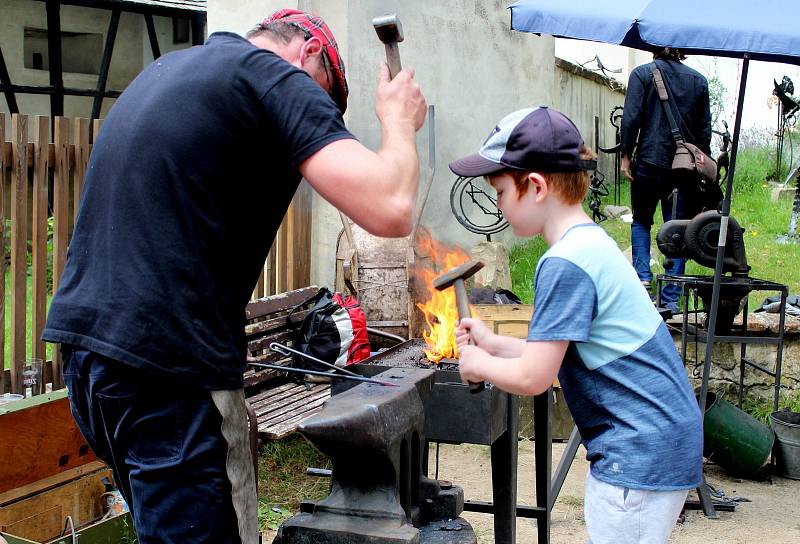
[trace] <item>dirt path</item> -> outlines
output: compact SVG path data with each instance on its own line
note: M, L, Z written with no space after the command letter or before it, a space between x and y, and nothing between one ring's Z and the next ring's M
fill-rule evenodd
M719 520L708 520L700 511L688 511L685 522L677 527L670 541L673 544L703 544L714 543L737 544L800 544L800 482L777 477L773 477L773 483L731 479L715 466L708 466L706 472L707 480L730 497L738 495L750 499L751 503L740 503L734 513L721 512ZM456 446L441 445L439 478L451 480L465 489L465 498L479 500L491 500L490 460L488 447L468 445ZM589 541L583 519L583 481L589 466L584 458L585 450L581 447L572 466L552 513L551 544L573 544ZM535 505L533 469L533 448L531 442L520 442L518 503ZM492 517L484 514L466 513L462 516L474 526L480 544L493 542ZM521 543L536 542L537 534L534 520L519 519L517 525L517 541ZM555 444L553 454L553 471L560 458L564 444Z
M752 502L739 504L734 513L720 512L720 520L708 520L700 511L688 511L684 523L677 526L670 541L671 544L800 544L800 482L774 476L773 483L731 479L715 466L711 465L706 468L706 477L710 483L730 497L737 496L749 498ZM491 500L491 467L488 447L471 445L442 445L440 452L439 478L452 481L464 488L466 499ZM588 542L588 537L583 520L583 482L589 465L584 458L585 450L580 447L552 513L551 544L571 544ZM518 503L535 505L533 447L531 442L520 442L518 489ZM464 512L463 517L473 525L480 544L494 543L491 515ZM537 539L535 520L519 519L517 523L517 542L524 544L536 543ZM564 444L553 444L553 471L564 449ZM262 541L269 544L275 536L275 532L265 532ZM430 463L432 477L435 460L432 450Z

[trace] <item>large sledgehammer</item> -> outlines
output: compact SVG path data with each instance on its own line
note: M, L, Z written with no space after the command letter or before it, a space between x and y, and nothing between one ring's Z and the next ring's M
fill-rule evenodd
M465 287L465 280L484 267L484 263L477 261L471 261L453 269L436 278L433 282L433 286L438 290L443 290L453 286L455 290L456 302L459 320L466 318L471 317L468 299ZM471 393L480 393L485 387L484 382L470 382L469 386Z
M398 43L404 40L402 26L396 14L392 14L373 18L372 23L380 40L385 46L387 63L389 70L391 80L402 70L399 52Z

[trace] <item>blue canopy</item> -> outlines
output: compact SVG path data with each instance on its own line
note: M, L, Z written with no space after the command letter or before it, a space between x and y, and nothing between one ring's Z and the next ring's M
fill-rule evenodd
M800 64L800 16L796 6L783 0L764 0L754 3L750 0L610 0L590 4L567 0L520 0L510 6L512 30L621 45L646 50L654 50L665 47L679 48L689 54L709 55L742 58L746 52L751 59L796 64Z
M686 54L694 54L743 58L738 101L725 195L721 211L720 232L727 232L741 121L744 93L750 59L783 63L800 64L800 17L794 5L784 0L761 0L754 4L751 0L606 0L590 4L569 0L520 0L510 6L512 30L621 45L651 51L666 47L680 48ZM713 289L709 315L701 391L699 401L701 412L704 412L719 304L723 257L727 238L722 235L718 243ZM706 485L698 488L706 515L716 517Z

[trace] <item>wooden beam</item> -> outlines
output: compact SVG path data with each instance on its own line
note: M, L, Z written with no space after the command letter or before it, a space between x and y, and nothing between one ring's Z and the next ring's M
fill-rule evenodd
M146 13L144 17L148 34L149 41L154 61L161 56L160 48L159 47L157 34L155 28L152 14Z
M264 289L265 289L264 295L267 296L276 294L277 290L276 266L277 254L277 238L275 238L271 247L266 261L265 272L266 277Z
M54 173L53 188L53 205L54 225L53 248L53 284L52 293L56 292L60 284L60 279L64 269L69 238L69 166L68 162L69 134L69 120L61 117L55 120L54 138L55 146L55 160L53 164ZM56 348L53 352L53 390L64 386L61 374L61 360L59 352Z
M7 158L6 153L0 153L0 188L5 186L6 172L6 165L10 164L11 160L10 154ZM5 280L0 283L0 323L5 323ZM9 392L10 376L6 378L5 372L0 372L0 394ZM0 335L0 369L4 369L5 365L5 334ZM0 111L0 144L5 149L5 114ZM5 248L5 220L0 221L0 244ZM4 208L4 190L0 190L0 219L5 219L2 211ZM5 278L5 257L0 260L0 278Z
M49 64L50 84L53 88L50 101L51 103L51 118L63 116L64 112L63 78L62 61L61 36L60 3L58 0L47 0L46 4Z
M74 153L73 186L73 225L77 218L82 191L87 170L90 151L89 136L89 120L85 118L75 118L73 143Z
M92 110L91 119L95 119L99 118L103 100L103 96L107 83L109 69L114 47L121 14L119 10L113 10L111 15L106 37L106 41L97 84L97 94L95 97Z
M11 296L10 366L11 370L11 389L13 393L25 393L22 372L26 355L26 312L27 290L27 209L28 181L27 153L28 149L28 115L13 114L12 120L13 155L12 176L10 191L11 231L11 276L10 280Z
M34 149L33 157L35 165L34 170L32 202L32 234L31 238L32 248L32 326L33 332L31 340L33 357L46 360L46 350L44 342L39 339L45 323L47 303L47 232L48 210L48 167L51 163L50 154L50 119L46 116L37 116L35 129L37 136L37 143Z
M195 12L205 18L206 11L205 0L86 0L61 0L62 5L82 6L97 9L118 9L124 12L137 13L149 13L166 17L184 17Z
M4 93L9 110L11 114L19 113L19 111L14 92L11 88L11 80L4 59L2 51L2 47L0 47L0 83L2 83L4 87Z
M283 219L276 238L277 247L275 268L276 272L276 293L282 293L289 289L288 273L289 269L288 263L289 229L289 221L287 220L291 212L291 205Z
M54 87L47 85L40 86L18 85L10 85L0 82L0 91L10 91L21 94L48 95L54 93ZM96 89L84 89L69 87L62 87L61 90L65 96L76 96L95 97L100 95ZM122 93L122 91L112 90L106 90L101 96L108 98L118 98Z
M295 209L295 223L292 260L293 271L292 276L295 287L307 285L311 282L311 240L313 216L312 211L312 190L308 182L302 181L296 192L293 200Z

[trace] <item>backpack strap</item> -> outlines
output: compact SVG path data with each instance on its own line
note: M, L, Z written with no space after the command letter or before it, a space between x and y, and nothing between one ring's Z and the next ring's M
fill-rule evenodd
M302 323L302 321L298 322L292 320L292 315L299 309L312 302L315 304L329 291L327 287L321 287L315 294L309 297L292 308L287 315L286 320L288 326L297 334L299 327Z
M676 143L685 141L679 127L678 127L669 103L669 97L667 89L660 70L653 61L651 70L652 72L654 84L670 126L672 136Z

